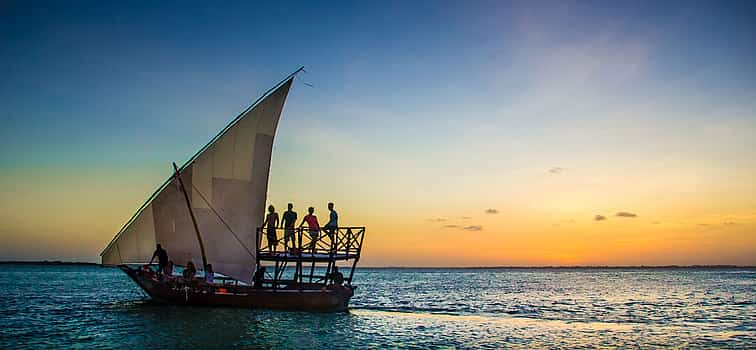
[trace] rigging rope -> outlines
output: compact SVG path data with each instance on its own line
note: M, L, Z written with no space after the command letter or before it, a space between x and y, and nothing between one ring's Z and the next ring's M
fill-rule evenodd
M248 253L252 258L256 257L235 233L228 223L227 223L201 192L193 183L192 188L199 194L201 198L208 206L213 212L220 220L234 237L239 243Z

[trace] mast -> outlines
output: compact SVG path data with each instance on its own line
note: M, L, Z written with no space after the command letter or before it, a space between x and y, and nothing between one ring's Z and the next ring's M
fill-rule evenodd
M175 172L175 176L178 180L184 197L188 208L191 219L196 235L199 244L202 257L203 265L203 270L207 268L207 260L204 247L203 241L192 209L191 204L182 179L180 175L179 170L175 162L172 162Z

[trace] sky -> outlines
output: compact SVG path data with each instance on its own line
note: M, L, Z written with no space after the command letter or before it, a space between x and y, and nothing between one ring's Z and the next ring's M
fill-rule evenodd
M308 72L299 75L287 100L274 145L268 200L281 209L290 201L301 212L310 205L326 216L326 202L335 201L341 224L367 226L362 266L647 265L735 264L756 265L756 7L756 2L457 1L295 2L44 2L2 1L0 11L0 260L47 260L99 261L99 253L139 206L171 173L171 162L182 163L262 93L303 64Z

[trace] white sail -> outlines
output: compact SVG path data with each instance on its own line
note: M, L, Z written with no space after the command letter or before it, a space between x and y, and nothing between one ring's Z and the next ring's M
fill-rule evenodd
M236 119L203 149L181 168L180 173L190 197L192 206L205 247L208 263L213 264L213 270L240 280L249 282L255 267L256 231L263 219L274 136L282 109L293 79L294 73ZM156 243L160 243L174 262L180 266L192 259L197 265L201 260L201 254L185 200L175 178L166 181L124 227L101 254L103 264L110 265L129 263L144 263L150 261Z

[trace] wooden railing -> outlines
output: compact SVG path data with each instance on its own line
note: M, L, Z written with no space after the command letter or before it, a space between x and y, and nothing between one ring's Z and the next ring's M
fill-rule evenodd
M324 227L318 230L311 230L304 228L277 228L273 229L263 228L257 228L258 246L258 256L266 257L279 256L295 256L301 254L305 256L318 256L322 257L326 255L334 257L347 256L359 256L365 232L365 227Z

